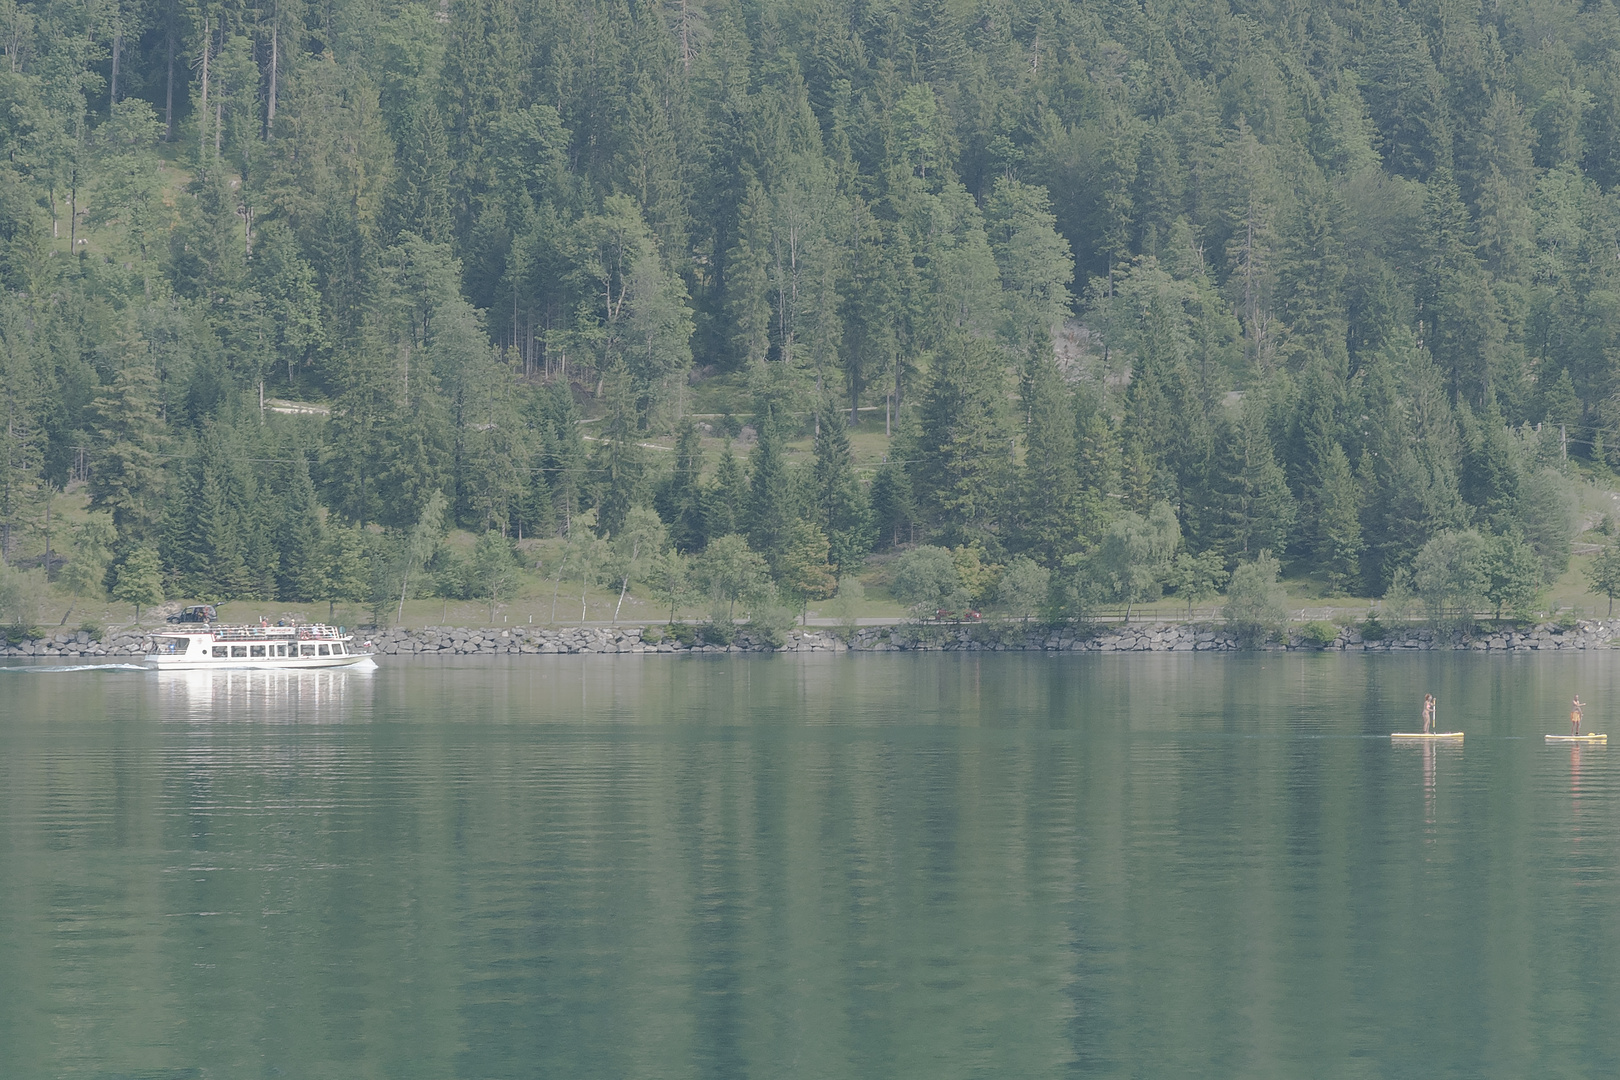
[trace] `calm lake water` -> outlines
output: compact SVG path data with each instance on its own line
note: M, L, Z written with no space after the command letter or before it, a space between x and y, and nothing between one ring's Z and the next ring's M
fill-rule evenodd
M1592 1076L1620 1074L1620 652L1571 656L1112 656L968 655L395 661L374 672L232 673L0 670L0 1073L7 1077L1280 1077ZM1413 728L1424 690L1438 694L1442 727L1467 730L1463 747L1392 747L1388 732ZM1567 699L1578 689L1615 748L1548 748L1541 734L1567 731Z

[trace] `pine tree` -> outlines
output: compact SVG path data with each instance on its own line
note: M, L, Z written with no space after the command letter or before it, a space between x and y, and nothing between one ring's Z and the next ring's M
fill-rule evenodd
M1261 550L1281 550L1286 546L1297 514L1297 503L1289 491L1282 468L1277 464L1265 428L1263 403L1253 395L1245 401L1240 415L1223 423L1217 439L1217 453L1210 463L1209 481L1195 512L1201 542L1224 552L1232 562L1247 560Z
M592 461L597 485L596 505L597 511L596 534L604 538L617 535L624 525L632 508L639 502L645 475L644 453L638 442L629 373L621 367L610 373L609 411Z
M113 599L134 605L137 623L140 619L140 609L161 603L164 598L161 563L157 551L147 545L134 550L116 569L112 595Z
M828 540L831 563L840 577L858 566L872 547L873 535L870 509L866 493L855 476L848 433L841 415L833 414L825 418L816 436L813 478L817 523Z
M750 461L750 484L746 515L747 535L751 547L765 557L774 570L785 551L792 535L793 524L800 516L798 493L785 461L782 441L774 414L768 410L760 420L758 439Z
M99 444L89 483L92 509L111 511L121 549L127 551L150 539L158 521L164 484L159 455L165 429L156 407L156 377L143 343L126 342L124 357L110 385L96 399L91 410Z
M327 595L328 545L306 459L300 455L291 466L289 480L281 495L281 504L275 539L279 555L276 588L276 597L286 600L311 601Z
M871 491L872 516L876 531L878 546L886 548L909 542L911 529L916 519L916 514L909 476L900 464L890 461L883 464L874 479Z
M1314 566L1324 573L1333 589L1345 589L1360 579L1360 558L1363 548L1360 518L1360 493L1343 448L1333 443L1317 469L1318 482L1309 503L1313 518L1310 528Z
M331 528L327 530L323 555L323 570L320 581L321 591L316 598L328 599L330 620L334 615L336 602L361 603L368 599L370 584L370 568L367 561L366 537L363 531L356 526Z
M741 465L737 460L728 437L721 451L712 486L706 492L704 503L705 537L709 542L718 537L737 533L745 527L749 498L749 486L748 479Z
M676 442L674 466L670 475L660 486L654 500L655 507L669 529L671 540L679 552L688 553L701 549L707 537L704 515L704 490L702 485L703 453L700 434L694 421L688 417L682 422Z
M1075 440L1076 424L1069 393L1049 352L1043 351L1030 356L1024 381L1025 449L1021 478L1019 529L1022 541L1045 565L1056 566L1063 556L1082 547L1084 526L1081 503L1080 462Z
M936 358L936 365L921 410L917 460L910 470L919 505L934 528L943 535L963 542L991 526L1002 508L1011 467L1011 445L1005 421L1006 383L1004 360L998 350L986 343L958 337L951 340Z

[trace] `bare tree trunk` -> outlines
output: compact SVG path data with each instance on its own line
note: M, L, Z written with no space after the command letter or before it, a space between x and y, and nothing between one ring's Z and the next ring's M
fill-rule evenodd
M174 131L173 105L174 87L174 65L175 39L172 10L168 20L166 48L167 62L164 142L172 142Z
M271 139L277 103L277 89L279 54L278 25L272 24L272 45L268 94L267 116L265 128L265 137L267 141Z
M51 561L52 552L51 547L52 536L51 531L51 512L54 495L53 489L47 484L44 520L44 536L45 540L44 565L47 584L53 580Z
M202 142L199 151L206 145L206 123L209 89L209 70L211 47L211 25L209 19L205 17L204 50L202 60L202 86L199 113L199 135Z

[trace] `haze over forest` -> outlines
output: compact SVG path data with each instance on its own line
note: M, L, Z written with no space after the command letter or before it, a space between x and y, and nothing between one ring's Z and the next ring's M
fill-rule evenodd
M1376 596L1425 566L1550 582L1568 567L1573 477L1620 463L1620 13L1612 1L1260 3L919 0L271 2L0 2L0 528L7 560L41 551L54 492L84 491L91 514L56 535L69 587L91 593L159 574L170 597L356 601L405 592L479 595L517 542L566 536L580 575L631 534L690 556L698 593L742 595L726 565L798 604L896 544L949 548L964 603L988 598L1000 566L1049 591L1053 612L1210 586L1267 551L1331 589ZM473 563L459 569L438 535L453 526L483 537ZM725 423L702 404L725 399L754 436L733 451ZM651 579L653 562L636 546L623 576ZM882 451L856 462L850 421ZM266 411L265 398L311 404L307 415ZM809 437L814 459L790 463L784 445Z

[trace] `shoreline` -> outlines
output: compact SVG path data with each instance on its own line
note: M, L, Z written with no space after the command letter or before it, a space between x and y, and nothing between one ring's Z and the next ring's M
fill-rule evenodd
M742 626L729 644L676 641L667 636L663 625L610 627L520 628L439 627L382 629L369 635L378 656L447 655L671 654L931 651L1140 652L1331 651L1346 652L1449 651L1515 652L1620 648L1619 619L1545 623L1523 629L1447 633L1419 627L1393 629L1380 640L1366 640L1355 627L1343 628L1330 644L1310 643L1294 628L1287 642L1275 641L1246 651L1231 632L1217 624L1128 624L1084 629L1071 626L1031 628L1011 623L983 623L971 625L903 624L860 627L847 642L830 629L796 628L775 648ZM118 631L105 641L93 639L87 631L63 631L0 648L0 657L78 659L143 657L152 639L164 631Z

